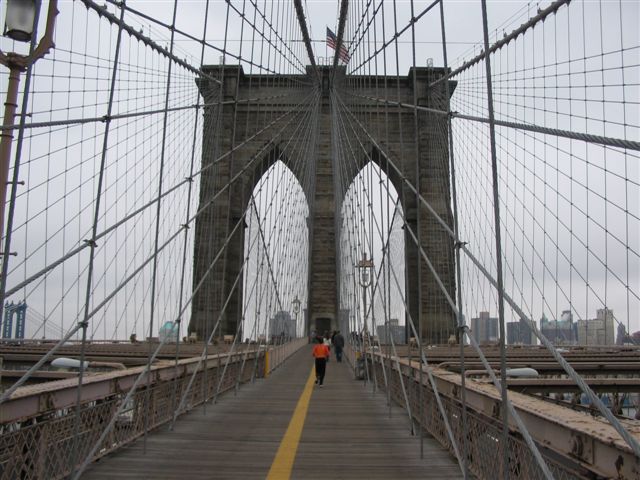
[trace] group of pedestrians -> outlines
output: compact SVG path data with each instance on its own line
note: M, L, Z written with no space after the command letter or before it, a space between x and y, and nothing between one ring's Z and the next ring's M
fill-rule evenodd
M315 343L312 354L315 359L315 367L316 379L315 383L320 387L323 386L326 369L326 365L330 358L331 352L331 347L333 346L337 363L338 362L342 362L342 357L345 341L340 331L335 331L330 335L328 331L322 336L318 335L315 339Z

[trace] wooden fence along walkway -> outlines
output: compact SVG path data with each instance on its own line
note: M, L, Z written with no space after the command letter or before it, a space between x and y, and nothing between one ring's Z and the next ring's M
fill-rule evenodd
M370 387L354 379L350 364L333 361L328 364L325 385L322 389L314 386L311 374L313 363L309 347L303 347L267 378L241 387L236 395L228 393L220 397L216 405L200 406L178 420L173 431L168 431L166 424L148 435L145 454L142 438L129 447L102 458L89 468L83 478L92 479L178 479L182 480L248 478L345 479L353 478L388 479L461 478L460 470L454 458L433 439L427 436L424 445L424 458L420 460L418 439L410 435L406 413L394 406L390 418L385 393L373 394Z

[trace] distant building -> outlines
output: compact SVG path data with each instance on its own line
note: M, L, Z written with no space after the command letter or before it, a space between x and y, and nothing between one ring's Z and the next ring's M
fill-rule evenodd
M625 326L621 323L619 323L617 329L616 345L624 346L625 345L640 345L640 332L636 332L632 334L627 333Z
M625 326L621 323L619 323L617 328L616 345L620 346L624 345L626 340L628 336L626 332Z
M270 320L269 327L269 338L272 339L279 337L292 338L296 337L296 328L295 321L287 311L278 311L274 317Z
M493 342L497 342L499 337L499 327L498 318L490 317L489 312L479 312L479 317L471 319L471 332L475 339L479 344Z
M405 325L399 325L399 319L391 318L389 322L389 329L390 335L393 340L394 344L405 344ZM376 333L380 343L383 344L387 344L387 345L391 343L387 335L387 327L384 325L378 325L376 329Z
M577 323L578 343L582 345L615 345L614 326L614 316L612 310L606 308L597 310L597 318L589 320L579 320Z
M572 315L570 311L564 311L561 316L561 320L548 320L544 313L540 321L540 330L543 335L555 345L571 345L576 343L577 336L576 325L572 320Z
M26 302L18 302L16 305L13 301L10 303L6 302L4 312L4 322L2 322L2 338L7 339L11 338L20 339L24 339L25 335L25 326L27 306ZM13 332L13 322L14 315L16 318L15 336Z
M517 344L528 345L534 344L534 338L533 329L529 326L532 322L528 319L521 319L517 322L511 322L507 323L507 343L511 345Z
M160 326L158 337L159 337L160 342L173 343L177 342L179 330L179 326L170 321L166 321L161 328Z

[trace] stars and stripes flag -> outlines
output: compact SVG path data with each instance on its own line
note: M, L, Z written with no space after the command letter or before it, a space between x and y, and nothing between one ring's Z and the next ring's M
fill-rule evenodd
M337 38L335 34L327 27L326 32L326 45L335 50L336 50L337 42ZM348 51L343 42L340 47L338 54L339 57L345 64L349 62L350 58Z

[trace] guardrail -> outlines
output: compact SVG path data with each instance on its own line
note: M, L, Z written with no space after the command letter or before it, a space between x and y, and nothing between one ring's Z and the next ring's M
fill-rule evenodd
M53 479L66 477L71 471L73 465L83 461L97 441L138 376L144 372L145 366L86 376L81 391L78 435L74 436L78 424L76 414L77 378L55 381L19 388L0 408L0 479ZM279 346L209 356L205 362L198 357L179 360L176 365L174 361L161 361L153 365L124 410L119 416L114 427L93 458L95 460L130 443L145 433L171 421L182 397L186 395L184 412L255 377L261 377L276 368L308 341L304 337ZM194 372L195 377L188 392L187 388ZM272 360L267 368L267 358Z
M288 358L299 349L308 344L308 337L303 337L301 338L293 339L289 342L276 346L271 346L269 350L268 363L267 361L268 368L264 371L267 375L271 372L279 367Z
M509 398L541 451L555 478L560 479L607 478L636 479L640 477L640 459L636 458L628 445L606 420L510 390ZM466 442L466 460L469 470L478 478L494 479L499 467L495 465L502 457L501 430L501 396L491 384L466 380L466 435L463 429L460 374L430 366L435 381L456 442L462 454ZM398 405L405 406L400 379L404 382L413 419L453 454L453 449L425 371L421 379L419 363L375 353L368 352L364 356L371 381L376 381L380 389L385 389L383 361L391 397ZM535 479L544 477L531 452L522 438L515 423L511 423L509 442L509 470L513 478ZM640 422L631 420L623 422L630 433L640 439ZM352 349L348 348L347 357L352 364L356 359ZM424 402L420 409L420 397Z

